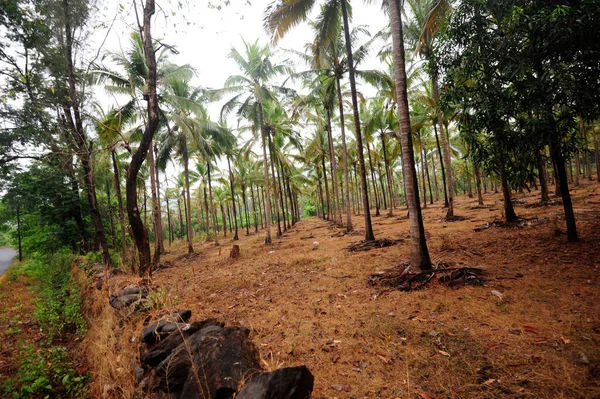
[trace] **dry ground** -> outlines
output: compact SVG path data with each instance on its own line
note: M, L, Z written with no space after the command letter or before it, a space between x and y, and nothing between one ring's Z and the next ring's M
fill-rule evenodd
M161 287L161 300L167 307L192 309L194 321L215 316L228 324L248 326L267 369L305 364L315 376L314 398L600 398L600 314L598 310L600 250L600 185L586 182L574 191L576 215L581 242L567 244L561 206L525 208L538 200L538 193L515 196L524 203L515 208L520 217L540 218L521 228L491 228L475 233L474 227L502 218L502 203L500 194L486 194L483 199L490 208L474 208L477 199L457 198L455 214L466 217L464 221L445 223L440 203L423 211L429 247L433 260L447 262L458 261L487 270L485 285L452 289L437 285L417 292L392 291L367 284L367 275L409 260L407 211L396 209L394 217L373 217L376 238L405 239L405 244L353 254L344 248L362 239L362 235L333 236L343 230L316 218L303 220L268 247L263 245L263 233L247 235L240 229L241 259L230 261L231 235L221 239L221 248L207 243L196 244L197 257L184 257L185 244L174 246L165 258L171 266L156 273L152 282ZM115 344L114 357L135 354L137 342L128 349L123 346L137 336L143 321L139 320L123 330L120 344ZM355 216L353 221L357 230L364 231L363 216ZM135 279L121 277L108 290L113 289ZM92 393L106 386L106 381L96 381ZM100 351L105 362L112 355ZM128 361L122 359L120 369L127 368ZM502 294L502 298L492 294L492 289ZM124 388L117 396L127 396Z

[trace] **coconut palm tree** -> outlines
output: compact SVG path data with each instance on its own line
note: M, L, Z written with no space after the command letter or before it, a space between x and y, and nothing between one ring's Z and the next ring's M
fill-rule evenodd
M374 239L369 207L366 179L366 172L363 154L363 147L357 93L355 79L355 64L350 33L349 20L351 16L351 8L348 0L327 0L321 9L320 24L321 28L320 45L326 48L337 35L339 24L339 18L341 14L351 93L354 123L361 180L365 222L365 240L369 241ZM274 44L293 27L301 21L305 21L313 8L318 2L314 0L299 0L291 2L284 0L274 0L266 9L264 15L264 26L271 35Z
M271 245L272 241L271 234L271 198L267 149L268 134L265 128L264 107L269 102L277 102L276 92L289 94L289 90L271 84L272 79L282 74L291 72L287 66L272 64L270 60L271 53L269 47L259 45L257 41L253 43L244 42L244 55L233 47L229 55L237 64L242 74L230 76L225 83L225 87L215 94L222 95L235 92L235 95L224 104L221 113L222 119L235 109L239 118L244 118L250 121L252 125L252 131L256 137L259 133L263 154L263 161L265 192L266 221L265 244Z
M402 30L401 0L388 0L388 11L392 36L394 60L394 72L400 128L400 136L402 145L403 171L407 204L409 211L409 217L411 241L411 266L424 270L430 270L432 265L427 246L419 198L417 177L414 161L414 153L411 132L407 87L407 81L405 61L404 40Z

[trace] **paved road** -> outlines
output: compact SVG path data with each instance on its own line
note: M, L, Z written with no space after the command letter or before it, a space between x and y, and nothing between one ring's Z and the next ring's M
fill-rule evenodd
M4 274L5 271L9 268L12 263L13 259L17 254L17 253L18 252L11 248L0 248L0 276Z

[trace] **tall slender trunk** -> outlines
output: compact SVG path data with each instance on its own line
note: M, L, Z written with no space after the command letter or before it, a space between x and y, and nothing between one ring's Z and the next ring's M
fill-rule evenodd
M352 217L351 216L352 210L350 206L350 195L349 180L348 157L346 140L344 115L342 94L341 91L341 86L340 77L336 75L336 85L338 101L341 133L344 169L344 197L346 216L346 231L349 232L353 231Z
M428 163L428 159L427 159L425 146L423 144L423 157L425 169L425 172L429 190L430 204L433 205L433 195L430 177Z
M18 250L18 258L21 263L23 259L22 254L22 249L21 228L21 215L20 208L21 204L17 202L16 207L17 227Z
M170 209L169 200L168 196L166 196L167 210L168 234L169 236L169 247L171 247L173 239L173 232L171 218Z
M473 198L472 183L471 175L468 168L468 161L465 161L465 169L467 181L467 193L469 198Z
M219 246L218 234L218 230L217 217L212 195L211 176L211 164L210 160L207 160L207 171L208 189L210 206L210 210L212 215L213 221L213 227L215 246Z
M206 233L206 240L208 241L210 238L210 216L207 191L207 186L203 185L204 204L204 208Z
M178 194L177 199L178 210L180 226L179 233L179 239L182 240L184 236L184 228L185 228L183 220L183 213L181 207L181 202L180 195L181 195L183 197L185 203L185 192L182 190L181 194Z
M246 231L246 235L249 235L249 224L248 209L247 205L246 188L243 184L241 188L241 189L243 205L244 207L244 214Z
M583 153L584 157L584 163L588 180L588 181L592 181L591 168L589 153L588 137L583 120L581 122L581 130L582 138L584 142L584 149Z
M287 231L287 216L286 203L284 199L283 191L284 189L283 185L282 176L283 169L280 160L276 157L274 161L275 167L276 165L277 178L279 189L279 196L281 208L283 227L284 231Z
M120 175L115 150L112 148L111 155L113 166L114 180L115 190L117 198L119 211L119 217L121 237L121 248L123 260L126 261L127 248L126 235L126 226L125 217L122 198L120 182Z
M101 249L103 262L105 267L108 271L112 270L112 264L105 235L95 189L93 163L91 157L89 144L84 129L79 107L79 97L75 85L76 81L73 63L73 53L72 55L73 44L70 9L68 0L63 0L63 6L65 29L65 55L67 63L67 74L69 98L67 103L70 105L64 107L71 127L71 133L77 146L79 151L79 155L84 173L84 179L87 190L87 196L90 208L91 221L95 231L95 242Z
M136 188L137 176L149 149L154 135L157 129L159 120L159 110L156 84L157 80L157 71L155 53L151 32L151 19L155 12L155 0L146 0L143 12L143 24L141 34L148 74L146 91L144 95L148 102L147 111L148 116L142 139L137 150L133 156L127 172L126 187L127 209L130 225L138 251L140 264L139 271L140 276L151 274L151 256L147 230L141 220L137 203Z
M363 146L360 119L358 108L358 103L355 79L354 63L351 45L350 33L346 3L345 1L341 1L345 43L346 47L347 64L348 66L354 119L358 158L359 162L361 179L365 222L365 240L370 241L374 240L374 236L371 219L366 181L366 171L363 154Z
M435 197L435 201L439 201L439 188L437 178L437 173L435 163L435 154L436 153L432 152L432 161L431 161L433 176L434 185Z
M233 239L235 241L239 240L238 233L238 229L237 214L235 201L234 184L234 176L232 172L229 155L227 155L227 160L229 172L229 176L230 188L232 200L233 216L235 227L235 233Z
M258 214L256 208L256 203L254 193L253 186L251 183L250 188L251 192L251 196L253 211L253 219L255 228L255 232L258 233L258 223L257 216Z
M187 235L188 253L194 253L193 244L192 232L191 213L191 201L190 192L189 169L188 170L189 159L187 150L187 146L184 142L185 147L183 153L184 170L185 184L185 191L186 195L184 207L186 210L186 221Z
M476 180L476 184L478 199L478 205L482 206L483 205L484 205L482 194L481 181L481 172L479 168L474 163L475 174Z
M372 162L371 152L370 147L370 145L367 141L367 151L371 176L372 185L373 189L373 193L375 198L376 213L375 216L380 216L380 206L377 188L376 180L374 174L374 170Z
M321 213L321 217L325 220L326 220L325 201L323 195L322 182L320 178L317 179L318 183L318 189L321 206L322 211ZM317 162L316 166L317 172L317 176L319 173L319 166Z
M159 169L155 167L156 179L156 190L158 209L157 226L157 230L160 234L157 234L158 244L158 248L161 254L165 254L164 241L163 231L162 216L161 202L160 191L160 178ZM154 151L154 156L156 157L158 153L158 148L157 150L156 144L153 149Z
M160 242L162 234L162 228L160 220L160 205L158 200L156 172L155 163L154 152L151 144L148 154L149 167L150 171L151 189L152 214L155 236L155 249L153 259L153 264L159 264L161 252L160 246Z
M329 155L330 165L332 180L332 190L334 209L334 218L337 224L341 226L342 222L341 209L339 199L337 175L336 171L337 169L334 146L332 137L331 110L327 105L326 109L327 119L327 124L326 129L328 137L328 141Z
M443 187L444 191L444 206L447 207L449 206L449 202L447 192L447 186L445 170L443 158L437 130L437 125L433 124L436 141L436 144L438 152L438 157L440 161L441 170Z
M387 156L386 142L384 133L381 133L382 148L385 168L388 187L390 203L389 205L388 216L391 217L393 216L393 209L395 205L395 201L393 193L393 186L389 163Z
M579 187L580 183L580 166L581 168L580 161L580 153L581 152L577 151L574 153L575 163L575 173L573 174L574 178L574 185Z
M387 209L387 203L386 192L384 182L384 178L381 169L381 162L377 162L377 170L379 178L379 181L381 189L381 196L383 203L383 209Z
M427 209L427 195L425 171L424 154L423 145L421 141L420 145L421 159L421 181L422 185L423 203L423 209Z
M85 254L88 250L88 246L87 235L85 229L85 224L83 220L79 192L79 185L75 176L75 172L74 172L72 156L70 156L66 163L65 163L71 186L71 192L73 200L73 207L72 216L77 226L81 242L81 251ZM123 213L122 200L119 203L121 215ZM115 178L118 182L117 174ZM125 252L123 252L123 256L125 256ZM123 222L122 226L124 226ZM120 193L120 186L119 191Z
M454 181L451 163L449 136L447 129L444 129L442 112L438 105L439 104L440 94L439 86L437 80L437 70L432 75L433 90L437 111L437 120L441 138L441 142L446 174L448 195L448 208L446 218L452 218L454 215Z
M223 226L223 232L225 238L227 235L227 221L223 205L223 203L219 203L220 207L222 216Z
M591 127L592 129L592 133L594 148L594 156L596 169L597 177L597 181L600 182L600 169L599 154L597 138L595 130L595 121L592 121Z
M330 202L330 197L328 183L327 176L327 172L325 164L325 157L324 152L321 156L321 164L323 172L324 181L326 198L327 211L327 215L326 220L331 220L332 218Z
M388 4L394 56L394 72L400 127L400 137L401 141L406 198L409 211L409 217L411 241L411 266L424 270L430 270L432 266L426 242L418 192L412 139L407 90L407 82L405 65L404 42L402 32L402 21L400 4L399 0L389 0Z

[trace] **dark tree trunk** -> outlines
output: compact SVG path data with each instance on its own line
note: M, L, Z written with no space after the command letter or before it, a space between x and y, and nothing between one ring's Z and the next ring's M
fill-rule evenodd
M215 246L219 246L217 216L213 199L212 195L211 178L211 164L209 159L207 162L207 169L208 189L210 206L210 210L212 215L213 221L213 227Z
M395 199L394 199L392 178L389 165L389 161L387 157L387 153L385 136L383 133L381 134L382 148L384 161L386 176L388 187L390 203L389 205L388 216L391 217L393 216L393 209L395 205Z
M71 129L71 133L78 148L82 166L84 173L84 179L87 190L87 196L90 208L91 221L95 231L95 243L101 248L103 263L109 272L112 268L112 263L110 257L99 208L97 200L94 179L94 175L89 145L84 129L79 107L79 99L75 84L76 83L72 52L73 44L70 9L68 0L63 0L63 10L65 18L65 46L67 66L67 74L69 98L68 101L69 106L65 106L66 113Z
M323 153L321 156L321 161L323 173L325 189L326 201L327 209L326 216L327 214L326 220L331 220L331 214L330 199L328 183L327 178L327 173L324 159L325 157Z
M246 194L245 190L245 186L242 185L241 190L242 194L242 198L244 209L245 224L246 230L246 235L249 235L249 222L248 211Z
M352 104L355 128L355 132L357 145L357 152L359 164L362 187L362 191L365 222L365 241L371 241L375 239L372 226L371 219L366 181L366 171L363 154L363 145L357 95L355 79L354 63L351 45L350 33L346 3L345 1L341 1L344 35L346 50L347 62L349 73L349 78L351 90Z
M367 141L367 151L371 176L372 185L373 189L373 193L375 198L376 212L375 216L380 216L380 207L377 189L377 185L376 180L374 176L374 170L372 162L371 152L370 147L370 145Z
M178 211L180 224L179 235L179 239L182 240L184 236L184 232L183 213L181 207L181 201L179 196L178 194L177 199ZM183 190L181 194L183 197L184 193Z
M565 216L567 228L567 237L569 242L574 242L578 241L578 236L571 198L568 185L564 158L560 150L560 146L556 145L551 148L553 160L556 166L558 178L558 182L560 186L561 195Z
M277 194L278 192L277 182L274 168L275 168L274 164L274 160L275 154L274 156L273 146L272 142L270 129L267 129L266 135L267 134L271 164L271 170L273 185L273 202L275 206L275 210L277 225L277 238L282 236L281 224L280 213Z
M148 233L141 220L137 203L136 186L137 176L149 149L158 126L159 118L159 112L156 82L157 82L157 71L155 55L151 33L151 19L155 12L155 0L146 0L143 12L143 25L140 32L143 44L146 64L148 69L147 88L145 96L148 102L147 109L147 120L143 135L137 151L133 156L127 172L126 187L127 209L130 224L138 252L140 265L139 270L139 276L151 275L151 256Z
M505 219L508 223L517 221L518 219L513 207L512 202L511 196L511 192L506 175L505 168L503 162L500 166L501 181L504 201L504 205Z
M599 154L597 138L595 130L595 121L593 121L591 125L593 141L594 149L594 156L596 169L597 177L597 181L600 182L600 169Z
M328 139L329 156L332 181L332 188L334 215L335 222L340 226L342 226L341 208L340 207L338 188L337 175L336 170L337 170L334 147L333 145L331 121L331 112L330 108L326 105L327 124L326 128Z
M251 183L250 188L251 192L251 196L253 211L253 218L255 230L255 233L258 233L258 223L257 216L258 214L256 208L256 202L254 194L253 186Z
M18 257L20 263L23 259L22 254L22 250L21 229L21 218L20 207L20 203L17 203L16 207L17 225L17 229L18 249Z
M154 151L151 144L151 147L148 153L149 166L151 179L151 192L152 210L152 214L155 236L155 250L153 260L154 265L160 263L160 255L161 253L160 244L162 232L160 209L160 205L158 200L156 171L155 164Z
M156 190L158 209L158 215L157 219L158 225L157 230L159 233L157 234L158 244L158 249L162 255L165 253L164 242L163 230L162 217L161 200L160 193L160 176L158 168L155 168L156 180ZM158 151L155 145L154 147L154 154L156 158Z
M173 239L173 232L171 218L169 200L168 195L166 198L167 208L167 215L168 227L169 243L169 247L171 247Z
M549 195L547 173L546 160L542 152L542 150L538 150L536 154L537 161L538 165L538 172L541 189L541 203L547 204L550 200Z

